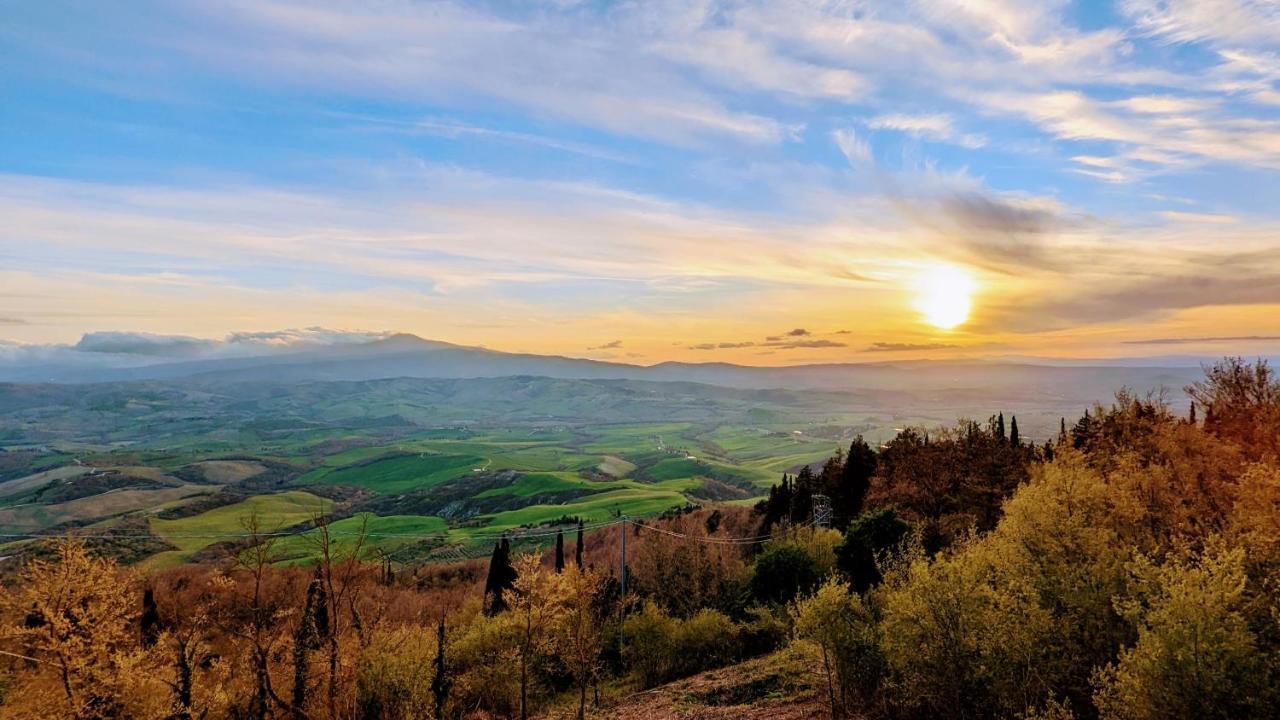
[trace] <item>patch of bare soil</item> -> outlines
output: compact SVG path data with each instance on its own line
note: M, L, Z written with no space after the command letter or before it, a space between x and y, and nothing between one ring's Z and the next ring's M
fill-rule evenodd
M590 717L611 720L650 720L659 719L700 720L794 720L828 717L826 707L816 698L808 679L792 660L778 654L707 672L623 698L613 707L589 713Z

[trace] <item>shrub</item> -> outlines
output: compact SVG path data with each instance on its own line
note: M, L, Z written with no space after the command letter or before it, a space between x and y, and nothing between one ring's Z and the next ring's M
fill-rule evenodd
M436 636L417 627L407 626L375 631L366 647L362 650L357 669L357 701L360 717L393 720L428 717L432 715L434 702L430 687L436 650Z
M737 626L724 614L712 609L703 609L687 620L679 622L674 645L672 650L678 675L694 674L703 670L722 666L736 661L740 647Z
M739 625L740 652L743 657L754 657L773 652L784 645L790 633L788 618L780 616L768 608L756 606L747 611L747 620Z
M519 620L507 612L494 617L478 616L464 629L451 651L460 670L456 677L452 695L454 702L463 707L479 708L500 716L512 716L518 708L519 682L517 646L520 638Z
M1096 702L1102 718L1121 720L1154 720L1158 718L1214 718L1275 717L1280 708L1270 699L1261 653L1240 609L1245 583L1243 550L1215 548L1196 558L1170 560L1161 568L1146 560L1135 563L1148 596L1128 602L1128 608L1139 620L1139 637L1136 645L1121 652L1118 661L1099 673Z
M846 583L830 578L811 596L799 601L791 607L797 638L816 646L822 658L828 701L833 717L843 716L851 710L854 701L864 704L870 701L879 687L885 664L878 643L877 626L861 599Z
M786 604L802 593L811 591L821 577L820 570L814 560L803 548L790 544L778 544L767 547L756 560L751 581L752 594L760 602Z
M970 542L952 556L916 560L876 594L882 606L881 642L887 665L894 676L893 695L889 700L924 717L982 718L1006 716L1025 710L1046 694L1037 672L1044 658L1045 639L1050 635L1051 617L1037 605L1031 591L1020 582L994 584L985 550Z
M725 614L706 608L685 621L673 618L653 602L647 602L640 612L629 617L623 622L624 658L643 686L650 687L670 680L734 662L741 656L740 629Z
M622 635L624 643L624 661L644 687L651 687L664 682L673 672L672 645L679 623L653 602L646 602L640 612L627 617L622 626Z
M836 561L839 568L849 579L855 591L861 593L880 583L882 575L877 563L877 556L899 545L906 537L910 530L910 525L899 517L894 507L886 507L862 513L849 527L843 542L836 551Z

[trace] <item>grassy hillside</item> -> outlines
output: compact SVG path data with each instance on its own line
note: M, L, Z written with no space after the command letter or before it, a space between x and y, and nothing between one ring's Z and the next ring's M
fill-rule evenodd
M269 527L292 527L325 507L338 517L405 518L409 528L430 528L411 552L420 555L441 544L470 544L476 536L574 518L596 520L618 515L646 516L695 502L751 503L784 472L822 461L858 433L883 433L903 416L868 409L866 396L781 390L743 390L692 384L512 377L469 380L400 379L353 382L274 383L191 378L179 383L152 381L75 386L45 385L0 386L0 524L20 534L53 533L84 526L109 527L138 520L159 547L174 545L156 564L183 562L240 533L245 517L254 513ZM307 545L300 539L286 546L295 555Z

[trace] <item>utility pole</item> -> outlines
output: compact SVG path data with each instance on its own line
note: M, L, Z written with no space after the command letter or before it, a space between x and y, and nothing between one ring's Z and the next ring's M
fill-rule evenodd
M627 532L628 518L624 514L621 518L621 565L620 569L621 587L621 594L625 605L626 590L627 582L626 549L627 541Z

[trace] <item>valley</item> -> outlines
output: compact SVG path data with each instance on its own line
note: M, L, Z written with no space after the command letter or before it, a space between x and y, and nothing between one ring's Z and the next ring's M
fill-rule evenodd
M646 383L505 378L467 381L402 380L296 385L182 386L154 383L27 387L4 394L6 447L0 454L0 526L7 537L0 554L12 554L36 536L71 531L148 550L133 553L150 570L203 559L246 535L248 518L256 518L262 532L288 534L280 547L287 562L310 558L312 525L318 515L332 516L334 534L366 534L365 554L391 553L404 562L483 551L498 533L564 522L597 522L621 515L644 516L706 502L753 503L783 471L821 461L858 432L873 434L892 417L847 413L802 393L782 393L763 400L758 392ZM634 421L608 422L606 415Z

